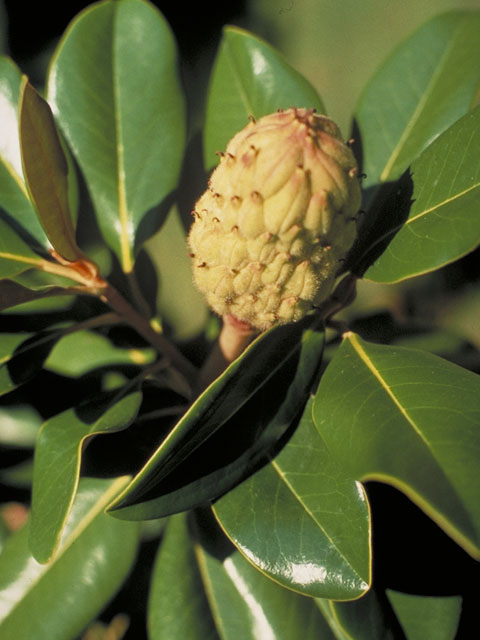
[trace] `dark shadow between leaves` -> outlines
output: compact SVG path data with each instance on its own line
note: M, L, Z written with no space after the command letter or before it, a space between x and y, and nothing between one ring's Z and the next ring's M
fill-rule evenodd
M42 369L43 365L60 336L58 331L45 331L28 338L16 348L7 362L0 366L0 394L5 393L29 381Z
M176 200L177 195L176 191L172 191L159 203L151 208L143 215L140 223L137 229L135 240L135 246L134 250L136 254L148 239L149 239L157 232L158 232L164 223L171 208Z
M31 234L29 230L24 227L19 220L7 213L4 209L0 208L0 219L3 219L20 237L34 252L45 258L49 257L48 253L45 247L41 245L39 241Z
M401 177L396 181L374 184L363 191L361 216L357 239L349 253L343 266L342 272L350 271L361 278L366 271L380 256L407 219L413 202L412 198L414 185L411 172L408 168ZM358 163L360 176L364 176L364 163L363 142L358 123L355 119L352 128L352 150Z
M189 514L188 521L188 525L189 531L194 541L200 545L208 555L212 556L222 563L237 550L236 548L222 530L211 509L206 507L196 509Z
M249 401L236 412L234 416L176 465L174 469L151 488L137 496L133 494L128 499L133 503L166 498L166 511L164 515L178 511L189 509L215 500L266 464L284 445L296 427L301 414L301 409L295 419L286 423L274 421L275 415L279 409L279 398L285 398L294 376L298 360L297 351L279 373L262 385Z
M197 409L201 408L200 420L183 423L163 450L155 454L156 461L134 484L118 504L110 510L128 518L128 509L137 505L149 505L139 509L143 517L161 517L214 501L264 465L281 449L297 425L309 394L319 375L323 337L323 331L315 327L316 319L312 316L293 326L279 327L247 352L242 375L248 395L246 401L238 392L238 373L228 378L219 399L220 405L213 405L208 391ZM252 358L265 357L270 352L273 370L270 375L261 367L251 371L248 365ZM305 329L312 332L303 340Z
M412 175L408 168L399 180L369 187L365 193L365 199L373 198L370 208L364 215L358 234L357 239L347 257L344 269L350 271L361 278L367 270L383 253L394 237L403 226L407 219L413 202L412 198L414 186Z

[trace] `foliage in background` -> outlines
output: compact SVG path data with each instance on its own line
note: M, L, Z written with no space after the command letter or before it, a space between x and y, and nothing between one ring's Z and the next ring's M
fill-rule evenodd
M44 99L9 58L0 59L0 309L1 446L9 465L1 471L4 485L33 487L29 523L14 534L2 529L0 564L0 637L74 639L99 615L114 622L120 636L131 618L130 637L158 639L297 639L454 638L466 627L476 592L454 569L473 577L480 554L480 388L478 351L459 333L445 331L393 306L388 314L365 317L355 304L342 312L343 325L326 329L316 315L263 334L195 400L198 369L219 329L192 285L184 237L182 202L193 206L197 188L188 171L193 162L205 176L215 163L215 154L246 121L292 105L325 109L320 95L269 44L238 28L225 28L210 80L203 133L203 161L186 146L185 101L179 77L176 44L163 16L145 0L105 0L80 13L65 33L51 61ZM355 111L354 148L365 175L361 233L342 271L372 287L400 283L395 303L419 299L414 283L429 274L435 284L448 264L464 287L471 277L461 267L480 243L480 129L479 12L453 12L435 17L397 47L365 86ZM427 586L414 550L425 553L424 528L441 542L441 585L434 570ZM381 512L393 518L398 507L404 520L402 533L384 534ZM411 558L400 578L392 561L405 545ZM142 603L130 599L140 583L144 589ZM386 484L399 490L381 499ZM417 542L406 545L408 531Z

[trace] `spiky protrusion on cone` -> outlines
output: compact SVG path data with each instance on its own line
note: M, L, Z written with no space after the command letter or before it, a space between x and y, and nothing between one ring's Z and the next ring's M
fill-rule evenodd
M221 315L230 314L262 331L276 324L297 321L329 296L339 269L356 236L355 215L360 207L361 195L355 159L349 147L343 142L337 125L326 116L314 114L314 110L293 108L269 115L249 124L232 138L211 177L207 190L196 203L193 223L189 237L195 282L214 311Z

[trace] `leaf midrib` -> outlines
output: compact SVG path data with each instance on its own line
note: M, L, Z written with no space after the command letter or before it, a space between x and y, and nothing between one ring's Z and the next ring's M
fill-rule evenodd
M298 493L290 482L288 481L286 473L282 470L276 460L272 460L270 463L281 479L290 491L295 499L299 502L307 514L315 523L322 532L333 548L335 548L340 556L344 561L347 566L351 568L352 572L358 577L361 582L365 583L365 581L358 571L353 567L351 563L335 543L324 527L317 519Z
M380 176L380 182L384 182L388 179L391 170L404 147L407 140L422 114L423 109L428 102L435 89L438 78L441 74L446 60L447 60L458 36L458 33L463 26L463 22L458 25L453 34L449 46L445 51L427 87L423 93L421 99L414 110L412 115L395 147L392 151L388 160Z

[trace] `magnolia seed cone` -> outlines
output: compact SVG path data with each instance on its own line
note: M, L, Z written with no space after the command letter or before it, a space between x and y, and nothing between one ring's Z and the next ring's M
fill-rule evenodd
M360 206L361 194L355 159L349 147L343 142L337 125L330 119L311 110L291 108L251 122L230 141L210 179L208 189L196 203L193 223L189 237L195 282L214 311L221 315L230 314L260 330L300 319L326 299L331 292L339 269L356 236L356 214Z

